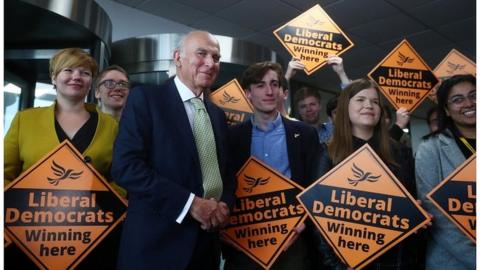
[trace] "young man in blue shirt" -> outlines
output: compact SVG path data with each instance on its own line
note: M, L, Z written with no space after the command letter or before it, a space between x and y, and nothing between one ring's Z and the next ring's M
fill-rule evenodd
M302 122L289 120L281 115L276 107L280 98L281 84L280 80L284 76L280 64L269 62L262 62L251 65L243 74L241 84L253 106L254 110L252 118L229 128L229 137L234 169L236 173L250 156L254 156L301 186L306 187L319 177L314 173L317 162L317 158L321 150L315 129ZM308 224L297 227L298 238L291 245L278 259L273 265L271 269L312 269L314 256L319 256L311 254L311 237L307 237L313 228ZM243 253L228 246L224 250L225 260L225 270L240 269L263 269Z

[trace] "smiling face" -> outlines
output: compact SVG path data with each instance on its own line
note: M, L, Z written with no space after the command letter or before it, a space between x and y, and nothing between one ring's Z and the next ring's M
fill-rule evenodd
M92 72L89 68L80 66L73 68L67 67L60 70L60 72L52 78L52 83L56 86L57 94L60 98L76 101L83 101L88 93L91 87L92 81Z
M274 70L270 69L264 75L260 82L251 84L250 85L246 92L247 97L251 102L253 106L255 111L263 114L270 115L276 115L278 101L280 98L279 94L280 88L279 76Z
M350 99L348 106L348 112L353 134L358 137L360 132L367 132L373 134L374 128L379 122L381 111L379 103L379 98L377 90L373 88L367 88L359 92Z
M182 44L179 49L174 52L174 59L177 71L178 78L190 89L196 92L198 96L202 91L211 87L218 75L220 63L220 50L218 42L212 35L206 32L192 32L185 37Z
M100 81L99 85L96 90L95 94L96 98L101 100L102 105L113 110L121 110L124 106L126 102L129 91L128 87L122 86L117 83L123 83L128 85L128 78L121 72L117 70L111 70L104 74ZM116 83L115 87L113 89L109 89L106 85L105 81L112 81Z
M474 128L476 124L476 87L471 82L465 81L453 86L450 91L447 98L447 104L445 110L446 114L452 119L454 123L460 130L464 128Z
M316 97L312 96L309 96L304 99L299 101L298 104L298 111L302 120L303 121L311 125L315 125L319 123L320 121L320 115L321 105L319 101Z

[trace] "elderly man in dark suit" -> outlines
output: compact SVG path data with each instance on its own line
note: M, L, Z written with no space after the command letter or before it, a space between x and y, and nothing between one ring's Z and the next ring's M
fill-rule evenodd
M283 117L277 109L278 102L281 97L281 80L283 73L280 64L269 62L262 62L251 65L243 74L241 84L253 106L254 110L253 117L246 121L230 128L229 132L234 170L238 171L250 156L254 156L279 172L305 188L317 178L315 174L320 148L318 136L314 128L302 122L289 120ZM313 249L306 234L311 232L311 225L306 231L304 225L296 228L299 237L279 258L273 265L271 269L313 269L313 255L310 254ZM240 251L225 246L224 251L226 260L225 265L225 270L238 269L263 269Z
M129 204L128 213L124 225L117 269L218 269L220 256L218 229L228 222L229 206L233 203L234 183L233 175L228 169L229 154L227 140L227 127L224 112L206 99L204 93L213 83L219 71L220 50L218 41L209 32L195 31L184 36L174 54L174 60L176 67L176 78L168 80L163 86L141 87L132 89L121 119L118 136L115 142L112 175L115 180L128 191Z

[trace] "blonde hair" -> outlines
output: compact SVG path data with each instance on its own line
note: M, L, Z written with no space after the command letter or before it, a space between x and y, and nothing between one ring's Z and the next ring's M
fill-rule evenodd
M59 51L50 59L49 74L52 79L56 77L63 69L68 67L72 68L79 67L85 67L89 69L92 74L92 78L95 77L98 72L98 65L96 61L89 54L83 50L79 48L67 48Z

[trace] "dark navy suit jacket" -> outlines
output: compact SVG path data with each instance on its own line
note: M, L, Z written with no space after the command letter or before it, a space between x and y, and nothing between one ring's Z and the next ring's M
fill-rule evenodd
M289 120L282 117L282 121L285 129L288 156L291 172L291 179L305 188L315 180L317 176L315 173L319 155L320 147L317 133L314 128L309 126L302 122ZM229 135L230 139L234 172L237 173L250 156L251 151L252 127L251 119L229 128Z
M175 222L184 207L191 192L200 197L203 193L201 170L193 135L183 103L172 79L161 86L142 86L131 90L126 106L123 111L118 134L114 147L114 153L112 167L112 176L118 184L125 188L128 193L129 205L122 236L118 265L118 269L184 269L188 263L193 252L200 228L199 224L188 213L181 224ZM227 126L224 112L206 99L205 104L211 120L215 136L219 165L224 187L221 200L232 206L235 186L233 175L228 166L230 156L228 149Z

